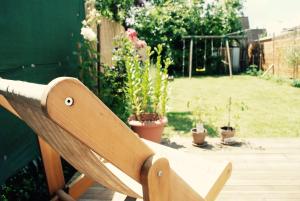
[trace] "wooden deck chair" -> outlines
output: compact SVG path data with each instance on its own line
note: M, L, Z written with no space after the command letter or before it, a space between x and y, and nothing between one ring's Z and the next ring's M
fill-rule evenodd
M214 200L230 176L232 168L230 162L215 162L204 160L199 156L189 155L150 141L140 139L91 92L79 81L73 78L62 77L54 80L47 85L43 85L11 80L0 79L0 98L4 107L13 112L29 125L33 130L65 159L78 170L109 189L137 198L142 198L146 201L207 201ZM61 201L65 196L60 196Z

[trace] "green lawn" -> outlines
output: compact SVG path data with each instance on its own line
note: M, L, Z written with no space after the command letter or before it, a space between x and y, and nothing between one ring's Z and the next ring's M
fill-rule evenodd
M218 127L227 124L227 118L226 105L228 102L228 97L232 97L232 116L239 116L239 118L232 118L232 125L238 124L238 137L278 137L282 136L289 137L295 137L300 136L300 89L292 87L287 84L279 84L275 82L261 79L256 77L241 75L243 76L234 76L232 80L228 77L201 77L189 79L187 78L178 78L170 83L170 93L168 105L168 115L169 123L164 132L165 136L178 135L190 135L189 131L193 125L193 116L191 112L191 106L189 110L186 104L190 101L193 105L200 101L201 105L208 114L205 118L209 129L212 135L217 135Z

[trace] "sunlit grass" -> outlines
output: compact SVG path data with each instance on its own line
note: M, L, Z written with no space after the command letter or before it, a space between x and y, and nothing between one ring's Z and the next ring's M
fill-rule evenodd
M170 83L169 110L168 116L169 118L169 124L166 128L164 134L168 136L176 134L183 135L190 135L189 131L193 126L193 109L187 107L187 103L199 101L204 106L205 110L208 114L205 119L211 131L217 131L220 126L228 125L226 104L228 104L228 98L232 96L232 112L231 125L238 127L238 137L278 137L282 136L289 137L295 137L300 136L300 89L292 87L290 85L283 83L282 84L250 76L242 76L235 76L231 79L228 77L201 77L189 79L187 78L178 78Z

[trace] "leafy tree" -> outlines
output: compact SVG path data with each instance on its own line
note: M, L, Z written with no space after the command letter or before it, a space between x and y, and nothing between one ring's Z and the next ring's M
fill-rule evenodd
M98 11L99 10L101 14L101 15L109 18L110 19L123 23L125 19L126 15L126 14L129 10L134 4L134 0L96 0L96 4L95 5Z
M153 4L147 4L143 7L137 7L131 9L127 18L128 25L136 29L139 34L139 37L145 40L151 47L156 46L159 44L164 44L164 52L162 53L162 57L171 56L174 62L175 69L180 70L182 59L182 37L186 35L221 35L241 30L241 26L239 18L242 14L241 10L243 1L237 0L228 0L224 3L217 1L207 5L203 0L194 1L192 6L179 0L170 1L160 0L152 0ZM204 54L204 42L200 41L194 49L201 49L199 55Z

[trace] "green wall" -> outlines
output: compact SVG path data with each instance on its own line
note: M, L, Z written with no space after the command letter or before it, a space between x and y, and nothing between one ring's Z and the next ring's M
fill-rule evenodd
M81 22L84 15L84 11L83 0L1 0L0 11L0 77L9 79L22 80L38 83L47 83L54 78L60 76L77 76L77 56L74 54L77 48L77 44L81 39L80 34ZM39 151L35 134L23 123L0 107L0 184L30 161L39 156Z

